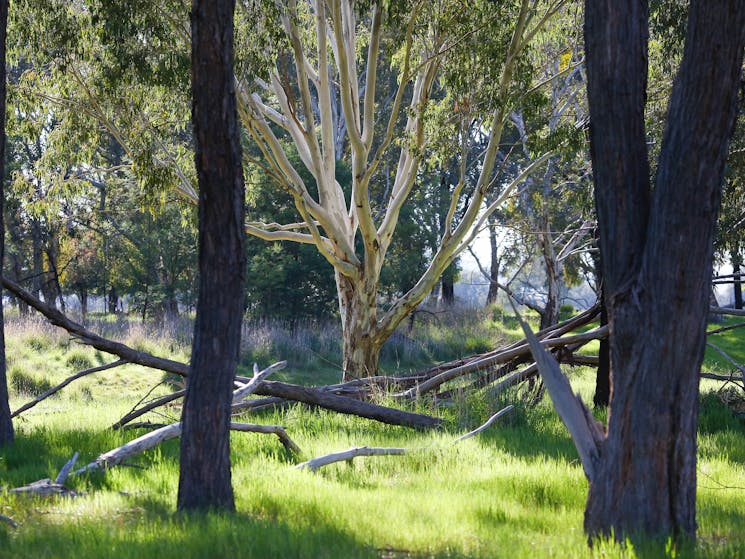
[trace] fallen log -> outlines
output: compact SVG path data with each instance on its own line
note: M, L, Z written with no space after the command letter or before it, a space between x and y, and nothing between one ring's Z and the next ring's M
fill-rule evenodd
M415 398L439 387L444 383L464 375L508 362L520 357L530 355L530 348L528 343L524 343L499 352L489 357L468 363L441 373L396 396L400 398ZM549 338L538 342L548 349L602 338L607 336L608 326L602 326L581 334L556 338Z
M76 492L68 488L61 484L54 483L51 479L43 479L21 487L10 489L10 493L32 496L47 497L51 496L72 497L77 496Z
M526 345L524 338L504 346L484 353L461 358L445 363L440 364L418 373L415 377L424 377L424 381L437 375L455 368L475 363L483 363L488 359L497 355L503 352L522 347ZM565 334L590 323L598 317L600 306L597 304L592 307L567 320L548 327L534 334L540 339L544 339L552 337L559 337ZM415 378L413 377L401 377L404 378ZM488 365L483 368L490 368Z
M77 475L94 470L104 470L119 464L128 457L144 452L166 441L180 436L182 432L181 422L162 427L139 437L121 446L100 455L95 460L84 467L73 472ZM286 367L286 360L274 364L259 372L258 367L254 366L254 375L249 382L240 386L233 393L233 402L239 402L252 393L262 382L264 378L276 371ZM284 431L284 428L278 426L272 430L265 427L265 430L255 432L269 432L278 436L283 445L298 449ZM245 424L236 424L239 430L248 430Z
M166 426L141 436L121 446L99 455L96 459L85 466L75 471L74 475L80 475L91 471L108 469L121 463L127 458L134 455L139 454L153 448L166 441L180 436L182 431L181 422Z
M361 456L374 456L403 455L408 451L404 448L357 447L353 447L345 451L337 452L311 459L295 466L296 469L308 469L315 471L324 466L343 461L350 463L355 458Z
M440 418L396 409L333 394L323 390L273 381L265 381L256 389L255 394L266 396L274 396L321 407L345 414L355 415L389 424L410 427L418 429L425 429L439 426L443 422Z
M64 465L56 477L54 481L48 478L42 479L32 483L19 487L10 489L10 493L32 496L46 497L51 496L73 497L78 496L76 492L64 486L65 482L69 476L78 458L78 452L75 452L71 459Z

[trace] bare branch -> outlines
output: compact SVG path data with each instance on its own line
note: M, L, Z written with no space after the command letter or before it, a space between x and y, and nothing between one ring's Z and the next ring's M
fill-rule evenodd
M375 456L404 455L408 451L404 448L357 447L353 447L348 450L334 453L315 458L297 465L295 468L300 469L308 469L315 471L324 466L338 462L345 461L350 463L355 457L364 456Z
M511 404L494 414L482 425L476 429L469 432L455 439L453 442L458 442L472 437L482 432L491 426L494 422L514 409L514 405Z

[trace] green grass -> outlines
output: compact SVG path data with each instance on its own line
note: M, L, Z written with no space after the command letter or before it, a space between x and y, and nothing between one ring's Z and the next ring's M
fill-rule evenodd
M0 521L0 558L95 557L178 559L214 557L248 558L461 557L488 558L665 557L663 544L635 550L604 543L588 549L582 526L587 487L574 447L547 399L534 408L526 408L513 392L493 402L481 394L458 400L454 406L436 411L447 419L444 430L421 433L346 416L299 407L245 418L249 421L284 425L304 453L293 457L271 436L236 432L231 440L237 514L176 515L175 504L178 479L178 441L170 441L105 473L70 479L69 485L82 494L76 498L35 499L0 492L0 512L21 524L16 530ZM0 486L13 487L54 475L75 451L80 452L82 464L138 435L143 431L111 431L107 427L129 410L163 376L135 366L94 374L26 413L16 422L17 443L0 451ZM745 426L707 386L701 407L698 506L699 544L675 550L678 557L728 558L745 556L744 500ZM60 333L16 324L9 329L8 346L15 367L55 382L89 362L97 365L103 357L68 340ZM407 447L411 452L405 456L358 458L351 464L334 464L315 473L292 468L299 460L361 445ZM518 405L516 410L480 436L453 445L454 438L483 421L510 400ZM486 316L482 323L450 334L452 340L478 336L509 337L510 326ZM146 342L159 353L186 360L186 347L150 334ZM593 387L591 369L571 370L572 385L588 400ZM422 321L421 327L436 334L444 325ZM13 393L13 407L27 400L29 395ZM178 408L165 412L175 420ZM139 335L128 331L130 343Z

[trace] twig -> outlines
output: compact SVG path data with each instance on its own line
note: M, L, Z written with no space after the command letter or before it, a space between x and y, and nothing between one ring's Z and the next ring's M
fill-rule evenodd
M7 516L0 514L0 521L2 521L10 525L14 529L19 527L19 524L11 518Z
M156 408L182 397L185 395L185 390L180 390L173 393L154 400L148 404L136 410L133 410L120 419L119 421L112 425L112 429L117 430L133 420Z
M739 364L728 354L723 350L717 346L709 342L708 341L706 345L710 347L716 351L726 360L733 366L740 371L744 378L745 376L745 367Z
M476 435L490 427L496 420L505 415L514 409L514 405L510 404L490 417L485 423L476 429L469 432L455 439L453 442L454 443L470 438Z
M699 468L697 471L720 487L713 488L715 487L705 487L708 489L728 489L745 490L745 487L741 486L731 486L723 484Z
M717 334L731 330L740 328L745 327L745 323L740 322L742 323L738 323L717 328L706 332L707 336Z

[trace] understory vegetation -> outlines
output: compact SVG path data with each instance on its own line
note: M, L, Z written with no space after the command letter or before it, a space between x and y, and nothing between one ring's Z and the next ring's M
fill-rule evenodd
M659 557L659 548L651 541L649 549L598 542L588 549L582 525L588 486L572 442L547 397L534 406L527 405L523 387L492 398L486 393L469 394L437 408L422 402L422 410L445 418L445 428L421 432L300 406L247 415L244 421L283 425L302 451L298 457L285 449L275 437L250 433L232 433L232 464L238 514L174 515L178 476L178 441L168 442L107 472L70 477L67 483L79 496L42 498L11 494L7 489L54 476L75 451L80 453L80 466L145 432L144 428L113 431L109 427L143 398L172 391L182 381L138 366L128 365L85 377L16 418L17 441L0 452L0 513L18 523L18 528L0 521L0 557L234 558L411 557ZM745 516L745 430L736 392L707 380L702 384L698 478L698 544L693 548L666 546L669 557L745 557L742 521ZM436 362L497 347L520 336L514 318L496 309L465 314L417 316L412 329L402 329L383 351L382 368L389 373L411 371ZM8 367L13 410L76 371L111 361L111 357L76 343L64 332L37 321L10 317L7 327ZM283 328L280 323L247 324L240 366L247 375L254 361L263 367L278 359L289 359L289 367L276 378L309 384L339 382L339 331L311 324ZM95 328L141 349L180 360L188 360L190 324L173 323L158 327L91 316ZM364 457L312 471L293 468L300 461L354 446L406 447L404 456ZM745 345L741 329L719 333L712 342L740 362L745 361ZM594 368L565 369L586 402L592 399ZM516 408L478 436L456 443L454 439L484 422L489 416L511 402ZM704 369L724 375L733 369L710 348ZM174 406L146 418L155 423L177 422L181 410Z

